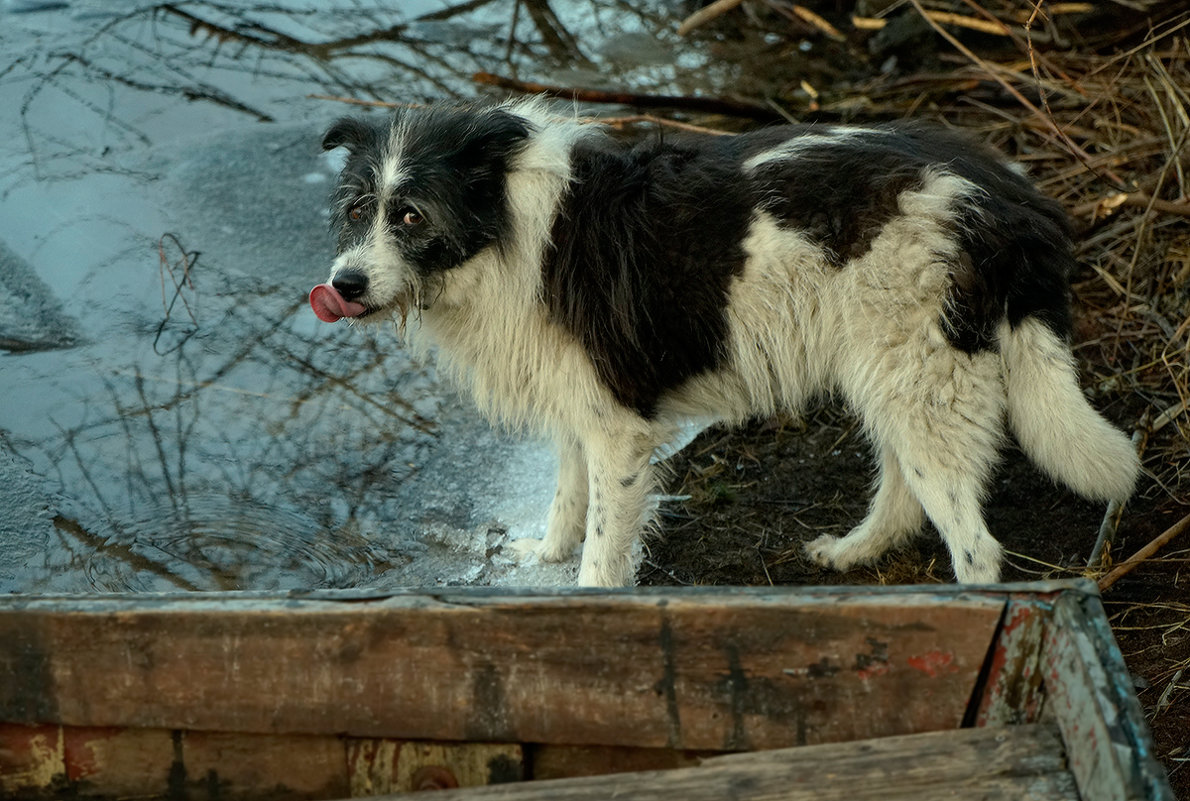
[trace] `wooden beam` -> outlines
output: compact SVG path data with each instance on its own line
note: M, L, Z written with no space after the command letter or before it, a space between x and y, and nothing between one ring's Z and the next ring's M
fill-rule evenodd
M710 759L702 767L499 785L442 792L434 801L591 801L620 798L636 801L887 801L936 801L977 798L986 801L1078 801L1078 793L1065 765L1061 738L1053 726L1030 726L969 729L754 753ZM401 801L402 796L383 796L374 801Z
M0 721L238 732L348 735L404 739L662 747L679 749L746 750L954 728L960 723L1004 604L1002 597L975 592L919 590L877 594L767 590L605 592L529 595L453 591L339 599L171 597L0 599Z
M585 749L589 759L567 764L556 758L580 749L566 746L542 746L522 767L520 746L483 744L452 745L319 736L267 735L14 726L0 727L0 795L34 800L77 796L98 799L187 797L193 799L275 798L310 799L369 796L442 787L470 787L520 781L530 764L534 781L507 786L490 794L460 793L457 798L558 799L632 798L747 799L866 799L928 801L935 798L1073 799L1073 785L1056 727L1049 725L972 729L704 758L655 750ZM620 778L601 774L633 765L652 767ZM678 770L656 770L659 764L682 765ZM553 751L552 765L540 758Z
M1131 677L1108 626L1099 596L1093 593L1064 592L1054 604L1054 624L1045 630L1040 666L1047 690L1043 719L1057 722L1064 738L1083 801L1176 801L1167 778L1152 751L1150 733L1131 685Z
M466 787L525 779L522 748L515 744L447 744L333 736L169 731L162 729L129 729L41 725L0 724L0 797L50 801L63 798L112 799L187 799L191 801L278 798L298 800L365 796L443 787Z
M1043 639L1046 628L1052 624L1052 599L1021 594L1010 598L987 666L983 692L979 701L975 725L984 726L1008 725L1035 722L1039 719L1045 698L1044 677L1040 664Z

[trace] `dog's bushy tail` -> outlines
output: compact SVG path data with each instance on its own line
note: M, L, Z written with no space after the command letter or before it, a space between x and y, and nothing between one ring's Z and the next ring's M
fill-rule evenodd
M1088 499L1125 501L1132 493L1139 469L1138 456L1129 438L1098 414L1090 405L1080 389L1073 357L1067 345L1040 320L1030 317L1013 327L1003 326L1000 347L1006 370L1008 422L1024 451L1043 471Z

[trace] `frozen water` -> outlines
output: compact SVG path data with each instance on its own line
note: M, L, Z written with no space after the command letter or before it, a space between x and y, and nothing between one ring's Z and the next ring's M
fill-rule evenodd
M3 9L14 13L24 13L59 9L68 7L69 3L62 0L4 0Z
M77 338L76 323L64 314L60 303L27 263L0 241L0 312L0 349L19 351L63 347L74 344Z
M53 501L42 487L42 482L6 449L4 440L0 439L0 509L5 510L0 520L0 582L0 588L20 586L24 566L38 562L38 557L50 547L53 529Z
M538 535L552 491L552 458L544 446L496 434L426 366L410 360L394 331L319 325L304 303L306 288L325 274L332 254L325 219L326 196L329 167L317 147L317 126L285 124L219 131L150 148L138 169L161 179L128 182L169 233L152 243L134 215L121 219L116 247L141 239L143 253L80 273L89 342L41 364L33 353L5 358L5 375L24 374L6 387L2 425L19 436L19 449L50 490L68 496L66 518L41 560L30 560L30 546L1 550L0 590L280 589L309 586L398 586L471 583L560 584L574 571L566 566L512 561L502 550L509 537ZM49 390L55 435L45 424L45 407L19 401ZM81 181L73 192L87 192L91 182ZM71 581L68 564L82 565Z
M324 279L333 253L325 205L340 155L321 153L318 136L345 107L309 95L387 96L396 86L401 100L425 101L468 88L470 72L504 66L509 35L529 37L514 56L540 65L565 56L542 43L509 2L445 16L438 0L400 4L399 10L347 0L327 4L194 2L175 7L140 1L44 3L6 0L0 8L0 105L15 112L0 116L0 353L0 592L251 589L459 584L554 585L571 583L577 566L514 559L510 539L541 536L553 486L554 457L544 444L494 432L426 365L411 360L393 330L319 324L304 302L309 286ZM583 4L576 24L601 24L624 13ZM393 36L355 41L361 33L405 30L415 45ZM346 42L321 50L301 43ZM641 20L610 29L643 30Z
M332 253L325 203L342 155L321 153L318 138L330 120L344 113L369 113L324 96L417 102L472 92L472 72L517 70L559 83L584 75L661 92L685 92L709 70L678 70L666 56L674 40L668 2L557 1L551 5L573 36L544 35L510 0L450 6L438 0L387 3L201 0L173 5L140 0L4 1L0 6L0 108L0 187L0 485L0 592L246 589L453 584L557 585L572 582L576 567L513 559L510 539L541 536L553 486L554 457L544 444L495 432L426 365L411 360L393 330L319 324L305 302L308 287L325 279Z

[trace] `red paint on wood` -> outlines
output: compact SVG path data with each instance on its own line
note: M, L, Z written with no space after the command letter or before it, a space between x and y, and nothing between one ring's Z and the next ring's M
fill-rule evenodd
M58 725L31 725L0 722L0 798L19 790L48 788L64 774L60 729Z
M63 741L65 772L69 780L76 781L97 775L103 770L102 759L97 752L97 746L102 747L102 743L116 737L122 729L111 727L65 727L63 731Z
M931 650L920 655L908 657L907 661L909 665L932 678L948 673L957 672L959 668L954 663L955 659L953 653L939 650Z

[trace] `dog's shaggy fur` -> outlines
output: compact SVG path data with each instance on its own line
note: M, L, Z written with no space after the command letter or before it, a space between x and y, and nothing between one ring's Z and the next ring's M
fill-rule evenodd
M321 319L382 320L411 315L411 340L438 348L441 363L469 386L483 412L496 421L547 432L559 446L559 482L539 556L566 560L584 539L579 584L613 586L631 582L630 548L646 524L655 471L649 458L685 417L737 421L799 408L812 394L835 392L858 413L879 457L879 476L868 516L845 537L821 536L806 546L815 562L841 570L876 559L919 529L927 516L946 542L959 582L996 582L1002 549L985 528L980 504L1008 423L1026 453L1049 474L1088 498L1126 499L1139 466L1128 439L1093 410L1081 393L1069 347L1071 235L1064 213L997 155L945 130L915 125L777 127L739 136L653 135L632 146L601 127L554 116L539 102L484 107L451 105L398 111L389 122L342 119L325 134L324 147L349 151L332 208L340 249L330 280L310 293Z

